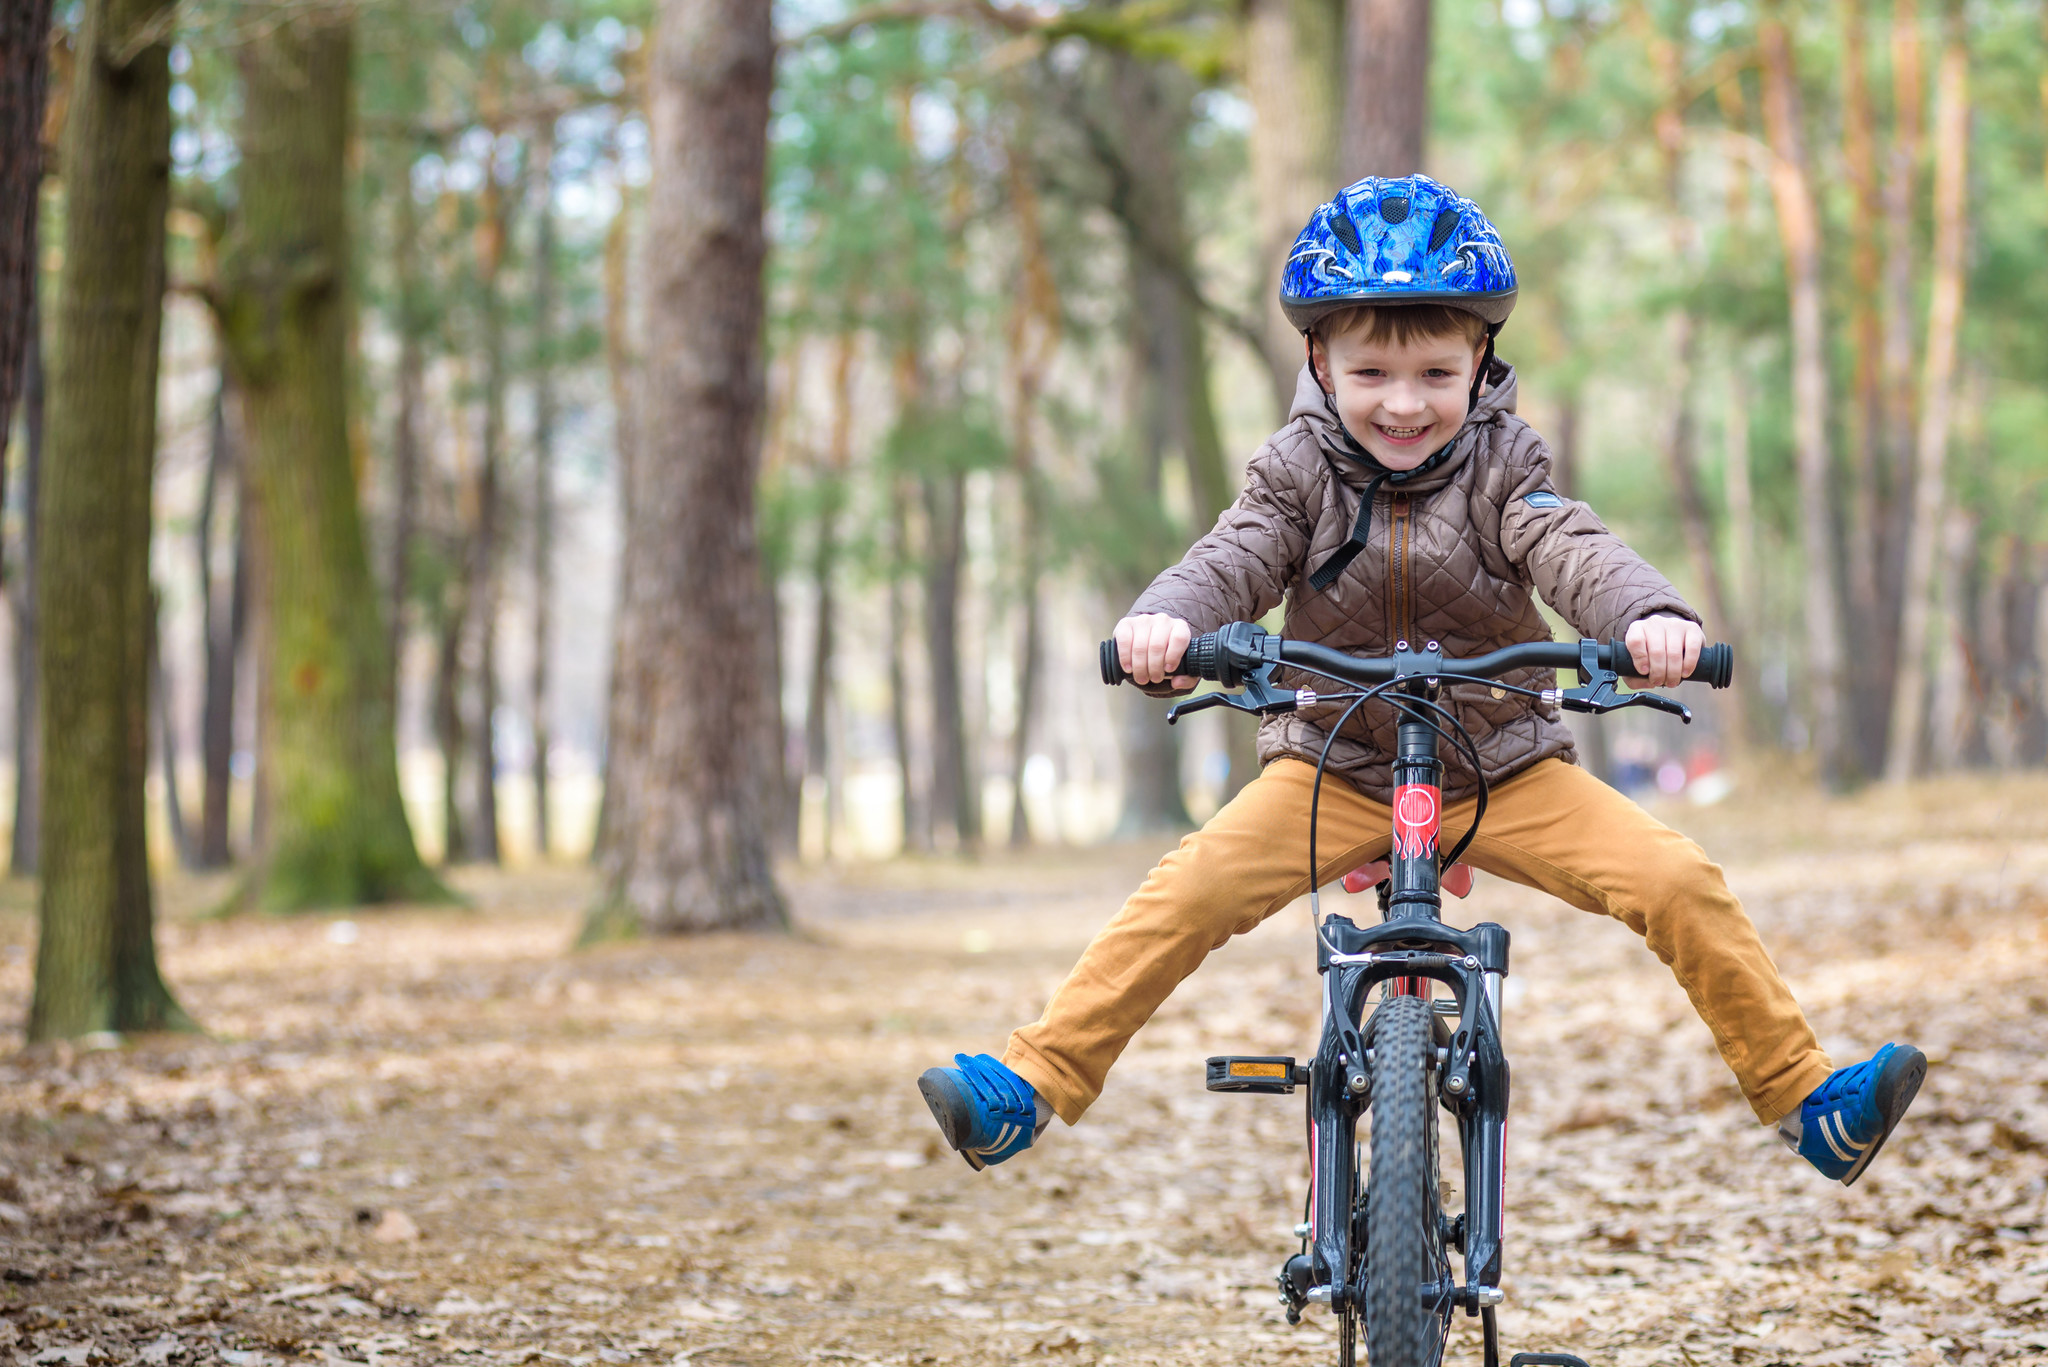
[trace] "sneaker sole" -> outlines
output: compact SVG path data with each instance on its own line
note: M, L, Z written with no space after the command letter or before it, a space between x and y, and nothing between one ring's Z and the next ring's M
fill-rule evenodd
M963 1158L974 1171L983 1170L987 1165L962 1148L962 1140L971 1125L971 1109L953 1081L942 1068L931 1068L920 1076L918 1087L947 1144Z
M1911 1105L1924 1080L1927 1064L1924 1054L1913 1046L1899 1046L1885 1064L1876 1085L1879 1109L1884 1118L1884 1126L1878 1138L1840 1181L1846 1187L1853 1185L1881 1150L1892 1131Z

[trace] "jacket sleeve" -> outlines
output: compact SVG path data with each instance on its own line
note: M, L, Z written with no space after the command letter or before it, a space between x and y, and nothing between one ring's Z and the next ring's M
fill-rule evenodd
M1652 614L1670 614L1698 623L1702 620L1660 573L1609 530L1585 503L1564 498L1554 490L1549 452L1531 432L1531 443L1516 462L1501 516L1501 542L1506 555L1551 606L1584 636L1604 640L1624 638L1629 625Z
M1278 605L1305 555L1312 524L1304 505L1302 482L1290 479L1280 449L1269 442L1247 466L1245 488L1208 533L1195 543L1178 563L1158 575L1130 609L1131 615L1162 613L1183 619L1198 635L1234 621L1254 621Z

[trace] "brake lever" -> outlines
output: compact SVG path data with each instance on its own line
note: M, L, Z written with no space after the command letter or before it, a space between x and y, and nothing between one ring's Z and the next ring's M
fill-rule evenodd
M1560 691L1557 701L1566 710L1587 714L1598 715L1632 706L1645 706L1677 716L1687 725L1692 721L1691 709L1675 700L1652 692L1619 692L1620 675L1615 670L1601 668L1598 662L1598 642L1584 638L1580 644L1580 687Z
M1216 706L1228 707L1256 716L1273 715L1295 711L1301 700L1295 691L1276 688L1270 679L1274 665L1268 663L1246 674L1240 692L1218 692L1202 695L1174 705L1167 713L1168 724L1176 723L1184 715Z
M1677 716L1686 724L1691 724L1692 714L1687 706L1673 699L1651 692L1632 692L1601 700L1578 696L1588 690L1568 690L1559 701L1564 710L1588 714L1599 715L1633 706L1645 706Z

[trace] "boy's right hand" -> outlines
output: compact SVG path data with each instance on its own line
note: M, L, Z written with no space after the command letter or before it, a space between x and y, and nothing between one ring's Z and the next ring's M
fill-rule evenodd
M1123 618L1116 626L1113 636L1118 646L1120 662L1136 683L1142 686L1156 685L1171 679L1171 686L1176 692L1194 688L1199 681L1191 676L1171 674L1179 666L1193 634L1187 622L1165 614L1145 614Z

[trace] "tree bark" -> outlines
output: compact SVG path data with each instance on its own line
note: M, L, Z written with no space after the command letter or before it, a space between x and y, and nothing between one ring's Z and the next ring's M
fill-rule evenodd
M27 1036L31 1042L93 1033L191 1027L161 979L156 960L144 812L148 722L149 546L169 158L169 4L161 0L93 0L84 9L63 157L67 204L49 418L50 457L41 494L40 657L44 755L40 936Z
M35 315L37 248L50 25L50 0L12 0L0 9L0 445L11 427L14 410L26 381L26 363ZM5 499L5 467L0 461L0 504Z
M1945 465L1951 425L1954 373L1963 301L1967 166L1970 116L1966 35L1959 0L1949 0L1946 33L1938 71L1935 127L1934 250L1913 487L1911 535L1908 544L1885 778L1894 783L1909 779L1920 770L1923 715L1928 686L1928 628L1934 566L1946 496Z
M551 600L553 590L555 389L555 233L552 126L545 121L534 145L533 172L537 188L534 277L534 452L531 556L533 605L529 697L532 752L533 826L536 855L545 862L553 848L549 805L551 728L549 719L550 691Z
M501 849L496 790L497 764L495 732L498 692L496 643L502 561L498 537L503 513L500 480L505 427L506 377L504 302L501 289L502 268L509 239L514 196L506 193L493 169L487 173L479 263L484 381L484 408L476 498L477 515L469 550L467 605L472 617L476 711L469 727L474 785L468 855L480 863L499 864Z
M1847 426L1850 444L1847 569L1851 633L1857 641L1874 642L1889 631L1878 566L1887 558L1884 542L1891 527L1892 472L1878 456L1884 420L1880 380L1883 334L1879 305L1882 299L1882 263L1877 234L1882 213L1876 164L1875 119L1867 77L1866 0L1841 0L1843 161L1850 189L1850 295L1854 401ZM1888 700L1883 696L1886 670L1857 670L1850 688L1857 726L1860 768L1873 773L1881 762L1878 746Z
M1670 418L1662 446L1688 553L1705 593L1711 634L1731 640L1742 658L1739 626L1730 606L1718 555L1708 503L1700 482L1697 460L1697 421L1694 395L1699 345L1699 324L1690 305L1681 301L1668 318L1674 373L1668 386ZM1685 140L1684 111L1687 83L1682 46L1652 27L1649 45L1662 99L1655 120L1655 133L1663 165L1663 197L1673 256L1690 277L1698 266L1697 230L1684 202ZM1737 690L1716 701L1726 710L1735 747L1746 745L1747 733L1743 691ZM1643 21L1654 24L1646 10Z
M787 926L787 915L770 866L771 776L780 737L773 683L747 682L769 658L754 503L764 401L762 346L765 172L774 53L769 7L746 0L664 0L649 82L652 174L646 292L649 300L647 414L629 502L625 584L634 636L622 658L622 697L637 719L632 735L612 739L613 821L602 860L605 888L586 933L668 933Z
M399 349L396 368L390 480L392 511L386 582L387 654L392 673L390 687L394 702L397 696L397 675L402 659L411 582L412 548L416 525L420 459L418 429L425 369L425 335L428 325L420 271L419 215L411 184L412 157L402 158L403 171L395 188L393 260L397 286L396 312Z
M956 848L967 853L978 850L981 842L980 777L970 746L962 694L960 611L965 549L965 475L956 471L927 477L923 481L928 529L925 588L928 665L933 708L931 803L933 812L951 825Z
M1890 39L1893 94L1893 130L1881 193L1884 227L1882 352L1880 360L1883 438L1878 451L1892 495L1877 572L1880 610L1876 639L1870 643L1877 663L1871 688L1883 706L1869 725L1873 736L1888 731L1908 544L1911 536L1913 439L1917 412L1914 360L1916 347L1916 263L1919 257L1914 216L1924 119L1924 74L1918 0L1893 0Z
M890 476L888 619L889 653L888 664L892 738L900 775L899 805L905 852L924 853L931 849L930 810L928 795L919 789L910 725L909 682L904 660L910 637L910 612L905 590L910 571L908 504L901 478Z
M9 869L15 877L33 876L39 868L42 754L39 677L38 522L45 428L45 379L39 305L33 296L22 400L24 444L20 500L23 529L16 576L9 586L14 613L15 734L15 798Z
M163 658L161 635L161 596L152 589L150 596L146 658L151 707L150 723L156 733L165 818L173 849L181 868L197 867L197 850L186 821L178 780L178 755L169 674Z
M268 655L264 686L265 840L249 891L263 907L280 910L448 896L418 857L400 797L385 635L369 570L348 433L348 242L346 192L352 34L343 20L297 16L263 29L242 46L243 110L238 220L222 263L221 320L245 421L247 486L256 507Z
M813 637L806 700L804 739L804 777L816 776L828 785L828 794L823 830L823 854L829 860L833 853L835 800L831 759L831 713L838 609L835 588L846 474L850 461L852 410L851 380L856 337L850 331L837 338L833 366L831 430L824 468L818 472L820 505L813 561L814 600Z
M1348 0L1348 74L1341 178L1347 182L1366 176L1403 176L1421 171L1427 122L1431 0Z
M1020 147L1012 147L1010 183L1020 248L1020 280L1007 331L1013 380L1011 426L1012 461L1018 484L1017 527L1018 593L1022 618L1015 682L1016 716L1012 744L1010 847L1020 849L1031 845L1031 826L1025 800L1025 774L1039 702L1039 679L1044 651L1041 586L1045 565L1045 486L1038 459L1039 406L1046 372L1060 341L1060 301L1052 264L1046 250L1039 200Z
M1254 115L1249 151L1257 204L1265 352L1278 418L1284 421L1292 403L1296 380L1305 359L1301 335L1286 319L1279 305L1278 278L1292 243L1313 210L1336 190L1344 111L1344 0L1245 0L1244 76Z
M453 604L444 606L437 643L433 709L434 732L442 758L441 787L442 832L441 859L444 866L460 862L468 847L460 788L461 769L465 748L465 731L461 711L461 655L464 618L459 592Z
M226 610L222 610L214 568L217 510L231 498L239 506L242 485L230 436L228 376L223 367L214 407L211 442L196 536L197 580L205 671L201 724L202 789L196 866L205 869L225 868L231 861L229 825L236 679L245 627L247 590L246 521L237 510L232 538L233 558Z
M640 374L638 357L631 342L628 217L623 187L620 205L607 229L602 253L605 306L604 349L613 413L614 468L623 540L615 576L611 657L607 689L605 744L599 810L592 845L592 860L601 864L614 826L615 787L610 759L635 723L624 688L625 660L637 651L625 574L633 559L631 541L634 522L625 512L631 505L638 447Z
M1773 155L1771 186L1785 262L1791 322L1793 421L1803 546L1806 672L1814 741L1823 781L1837 785L1849 777L1842 685L1843 639L1839 612L1828 418L1828 385L1818 217L1811 181L1790 40L1780 0L1771 0L1759 25L1766 131Z

